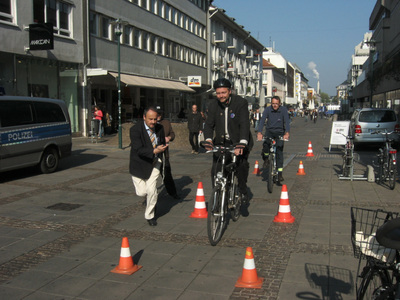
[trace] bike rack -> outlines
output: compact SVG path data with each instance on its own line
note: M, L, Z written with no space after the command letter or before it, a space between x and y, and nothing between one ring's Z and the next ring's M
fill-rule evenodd
M358 180L368 180L368 177L366 177L363 175L358 175L354 174L354 152L352 152L351 160L349 165L346 165L347 168L349 168L349 176L346 177L342 175L344 174L339 175L339 180L351 180L349 181Z

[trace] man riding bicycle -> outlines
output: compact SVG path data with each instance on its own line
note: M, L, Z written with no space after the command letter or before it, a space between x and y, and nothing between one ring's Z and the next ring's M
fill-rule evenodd
M290 122L288 112L285 106L281 106L281 101L279 96L274 96L271 100L271 105L265 108L257 130L257 140L261 141L263 137L262 133L265 121L267 119L265 136L267 137L263 144L262 157L264 161L263 168L264 170L268 169L268 165L269 161L268 159L270 146L270 142L269 138L274 138L276 141L276 163L278 171L278 180L277 185L279 186L283 185L280 183L284 180L282 175L283 169L283 156L284 140L289 140ZM283 139L279 138L283 137Z
M244 98L232 94L231 88L232 84L228 79L220 78L214 82L213 86L216 92L218 101L212 101L208 107L208 115L205 123L204 134L206 143L204 143L206 150L212 150L213 144L228 146L235 145L235 154L237 157L237 174L239 190L242 195L243 204L248 202L247 185L247 181L249 170L248 156L253 145L253 140L250 131L250 125L248 107L248 103ZM214 176L219 157L218 153L214 153L212 171L211 175ZM214 132L215 130L215 136L213 141Z

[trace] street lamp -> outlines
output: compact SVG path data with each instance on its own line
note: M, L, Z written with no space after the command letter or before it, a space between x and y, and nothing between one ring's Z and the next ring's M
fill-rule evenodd
M122 149L122 131L121 112L121 81L120 74L121 76L120 63L120 38L122 34L122 26L126 25L128 23L125 21L120 20L122 19L118 19L110 23L115 26L115 33L117 37L118 41L118 57L117 55L118 63L118 139L119 149Z

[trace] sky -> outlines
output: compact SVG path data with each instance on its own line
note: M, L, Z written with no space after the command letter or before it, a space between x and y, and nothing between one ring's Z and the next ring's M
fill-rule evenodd
M214 0L213 5L225 10L227 15L236 19L236 23L243 25L245 30L250 31L252 36L266 47L275 47L275 51L281 53L288 61L297 65L308 80L310 86L316 89L319 77L321 91L331 96L336 95L336 87L346 80L355 46L362 41L365 33L369 31L369 18L377 0Z

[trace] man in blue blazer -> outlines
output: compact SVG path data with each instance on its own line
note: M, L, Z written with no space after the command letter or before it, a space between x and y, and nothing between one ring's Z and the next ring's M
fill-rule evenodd
M155 208L158 196L157 187L157 180L162 173L163 159L163 155L168 146L165 141L165 136L163 126L157 123L157 111L155 107L150 107L144 110L143 119L138 121L130 130L131 147L129 168L132 179L137 195L141 197L146 197L146 203L145 218L148 222L150 226L156 226L157 224L155 217Z

